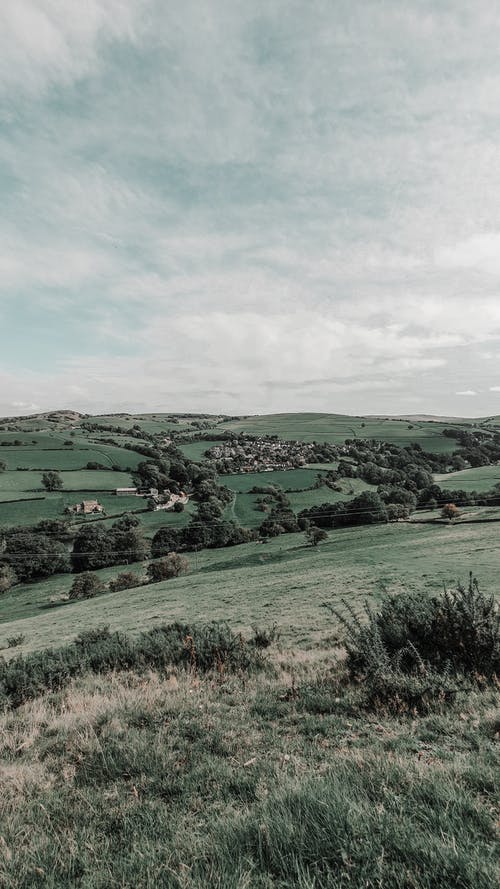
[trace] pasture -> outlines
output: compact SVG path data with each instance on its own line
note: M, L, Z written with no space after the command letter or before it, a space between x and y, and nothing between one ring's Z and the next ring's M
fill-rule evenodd
M434 478L437 484L443 489L473 491L486 491L494 488L496 485L500 485L500 465L490 465L443 474L436 474Z
M340 445L347 439L373 439L388 442L402 447L412 443L417 443L425 450L440 453L453 452L457 446L457 442L442 435L442 430L451 424L431 421L413 421L385 418L355 417L333 414L301 414L280 414L249 417L224 424L225 428L257 435L278 435L281 439L325 442L335 445Z
M213 439L211 440L205 440L183 443L179 443L178 447L186 457L195 462L201 461L204 457L205 451L214 446L221 443L220 440Z
M279 486L285 491L312 487L318 476L322 474L322 470L305 468L298 469L242 473L219 476L219 483L236 492L247 493L254 487Z
M267 544L251 543L234 547L187 554L191 573L179 578L117 593L106 593L94 599L47 609L49 599L67 592L73 580L72 575L60 575L36 584L17 587L2 596L0 645L6 646L7 637L23 633L26 638L20 650L30 651L69 641L83 630L109 624L111 628L134 632L163 622L191 620L227 619L236 628L248 632L253 625L269 626L276 622L282 634L284 648L312 648L323 645L336 624L324 606L325 601L340 605L344 596L355 609L361 610L365 599L376 602L384 592L432 590L437 592L461 579L465 582L471 569L485 590L496 591L498 572L498 522L487 524L399 524L340 529L330 532L328 540L317 548L306 546L302 534L287 535L271 540ZM108 580L122 569L114 567L96 573ZM130 568L140 572L140 564Z

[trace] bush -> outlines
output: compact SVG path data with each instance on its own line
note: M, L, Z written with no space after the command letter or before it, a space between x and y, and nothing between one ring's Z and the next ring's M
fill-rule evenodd
M66 572L69 568L68 556L65 546L60 542L43 534L31 533L27 531L21 531L8 536L3 558L9 563L21 582L29 581L50 576L59 572Z
M244 640L241 634L234 634L226 622L215 622L202 625L187 625L176 623L157 627L141 634L135 640L121 632L110 632L107 626L81 633L73 643L59 649L48 649L24 657L20 655L8 662L0 658L0 703L15 707L45 692L61 689L74 677L88 672L103 673L114 670L143 669L150 668L161 670L175 666L198 672L216 671L220 675L230 672L252 672L264 668L266 661L253 643Z
M109 582L109 589L114 592L136 587L137 587L143 584L141 577L133 572L122 572Z
M345 601L349 617L334 611L346 630L347 666L350 675L363 689L366 703L369 707L397 712L426 712L433 707L451 702L465 680L478 682L486 678L492 680L500 674L500 612L495 600L482 594L476 581L471 577L467 589L460 585L455 592L447 592L441 597L407 594L385 599L379 612L375 613L367 606L367 620L363 623Z
M328 539L328 533L324 529L311 525L305 532L305 539L311 546L316 547L319 543Z
M23 633L13 636L7 637L7 643L9 648L16 647L23 644L26 638Z
M92 598L103 592L105 588L103 582L94 574L90 572L87 572L82 574L75 579L69 592L69 599L72 600L85 599Z
M148 577L149 581L154 583L173 578L187 572L189 568L189 564L186 558L173 551L165 557L148 565Z
M367 608L368 622L363 624L352 612L350 620L338 615L347 631L348 666L353 676L360 676L381 668L394 667L408 674L421 672L430 667L444 674L451 670L465 675L493 677L500 674L500 609L493 596L486 596L480 592L477 581L471 575L467 587L459 585L455 591L445 593L440 597L412 594L405 594L385 599L379 612L375 614Z

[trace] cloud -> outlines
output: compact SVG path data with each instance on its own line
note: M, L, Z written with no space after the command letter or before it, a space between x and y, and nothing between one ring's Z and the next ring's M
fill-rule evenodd
M459 396L475 396L479 393L473 390L469 389L467 390L457 391L455 394Z
M500 274L500 232L489 232L476 234L452 246L443 247L436 253L436 263L450 269L473 269L497 276Z
M361 17L354 5L312 0L306 12L282 0L162 3L157 0L89 0L68 13L64 0L6 0L0 7L0 159L2 196L0 280L0 323L8 332L0 360L6 411L12 402L94 406L175 404L179 409L252 410L307 408L404 412L411 401L429 412L447 413L451 392L478 394L477 408L490 412L482 356L500 354L500 302L498 298L500 227L494 182L500 172L491 111L500 85L497 39L500 11L485 2L432 5L366 2Z
M500 392L500 386L490 386L489 389L489 391L494 392Z
M0 57L0 89L8 93L15 89L29 96L42 92L55 85L69 86L74 81L93 73L100 62L100 53L107 42L131 40L138 22L141 9L145 4L131 0L89 0L74 7L69 15L66 0L3 0L0 9L1 52Z

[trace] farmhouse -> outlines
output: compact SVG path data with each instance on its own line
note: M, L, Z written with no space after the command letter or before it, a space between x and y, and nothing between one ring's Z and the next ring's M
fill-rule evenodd
M96 500L91 500L85 501L85 500L73 506L68 506L65 511L66 513L87 514L95 514L104 512L104 507Z

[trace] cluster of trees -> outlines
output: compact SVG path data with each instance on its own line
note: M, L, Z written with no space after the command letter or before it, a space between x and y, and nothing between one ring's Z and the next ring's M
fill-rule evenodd
M70 600L78 600L92 598L108 590L112 592L120 591L166 580L171 579L185 573L189 570L189 564L186 558L175 552L171 552L165 557L149 564L145 577L131 571L121 572L106 585L94 572L90 571L79 574L73 582L68 596Z
M183 528L165 527L156 532L151 545L151 554L152 558L158 558L172 552L182 552L195 551L207 548L215 548L238 545L257 538L256 532L243 527L232 521L218 520L211 522L201 523L194 521Z
M336 528L385 522L389 521L388 509L377 492L366 491L351 500L334 503L327 503L304 510L299 514L299 520L312 520L318 528Z
M2 556L4 567L4 590L6 581L10 577L10 586L19 581L23 582L44 578L56 573L69 571L71 566L67 549L65 545L54 537L28 531L18 531L7 536Z
M82 525L75 538L71 555L71 564L75 572L86 572L119 564L127 564L144 560L148 555L148 546L143 536L139 521L136 516L126 515L116 521L110 528L106 528L102 523L94 522Z

